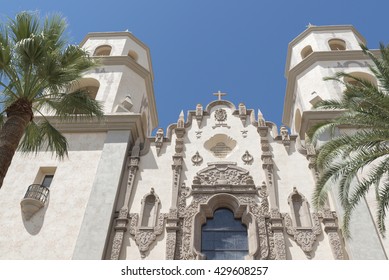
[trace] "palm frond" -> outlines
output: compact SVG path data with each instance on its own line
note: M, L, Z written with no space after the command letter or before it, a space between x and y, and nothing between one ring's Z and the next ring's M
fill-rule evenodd
M68 144L66 139L55 127L51 125L49 121L43 120L38 123L34 122L30 122L27 127L24 135L18 148L21 151L25 153L29 153L31 152L36 153L43 150L50 151L56 154L56 156L62 159L67 156L67 152Z

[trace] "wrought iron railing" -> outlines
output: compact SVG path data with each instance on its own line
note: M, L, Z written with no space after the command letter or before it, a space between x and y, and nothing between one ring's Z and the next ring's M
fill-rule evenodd
M40 201L44 204L46 201L48 197L49 193L49 189L46 187L42 185L38 184L33 184L29 186L24 197L24 199L29 198L35 199Z

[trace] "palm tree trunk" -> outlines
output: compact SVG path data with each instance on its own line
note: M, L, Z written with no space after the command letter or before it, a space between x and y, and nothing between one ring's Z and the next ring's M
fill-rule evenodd
M33 116L31 106L29 102L22 100L18 100L6 109L7 115L7 119L2 128L0 132L0 189L4 179L16 150L21 139L24 133L26 127L31 120Z

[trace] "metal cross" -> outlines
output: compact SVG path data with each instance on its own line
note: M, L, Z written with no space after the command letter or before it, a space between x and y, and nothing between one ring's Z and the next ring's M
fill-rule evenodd
M222 93L220 90L216 93L213 93L213 95L218 96L218 100L221 100L221 97L227 95L226 93Z

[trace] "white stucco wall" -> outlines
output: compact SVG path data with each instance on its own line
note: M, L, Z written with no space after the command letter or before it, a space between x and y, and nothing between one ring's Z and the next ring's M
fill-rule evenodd
M62 161L57 160L50 152L39 152L36 156L32 155L27 156L17 153L14 158L4 182L3 186L0 190L0 249L0 259L70 259L72 255L75 244L80 228L83 216L95 175L106 133L80 134L66 134L69 144L69 156ZM45 207L39 210L28 222L21 213L20 202L23 198L29 185L33 183L40 167L57 167L50 189L49 200Z

